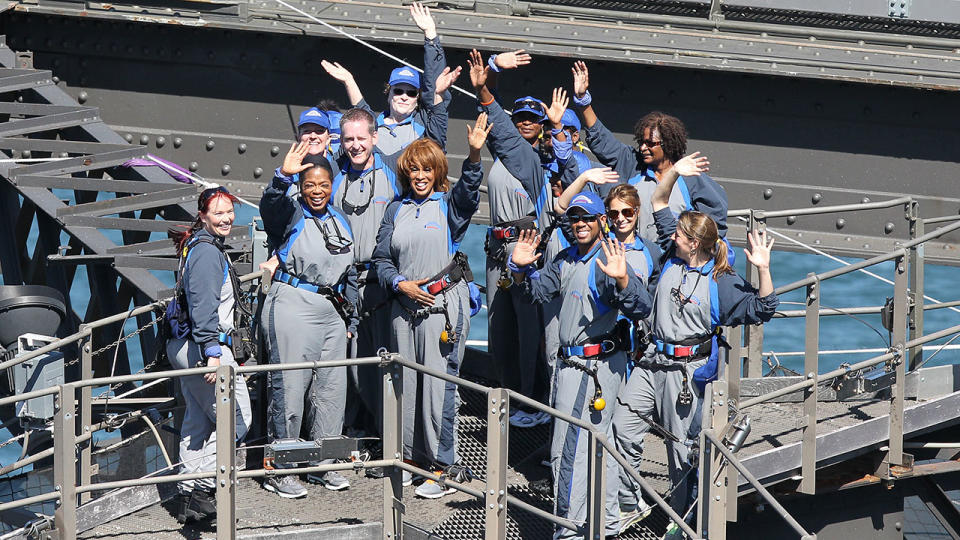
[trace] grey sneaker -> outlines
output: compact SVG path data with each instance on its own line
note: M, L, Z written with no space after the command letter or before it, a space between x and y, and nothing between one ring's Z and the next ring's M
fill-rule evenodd
M305 487L292 475L286 475L278 477L268 477L263 484L264 489L276 493L281 497L293 499L305 497L308 493Z
M406 487L413 485L413 474L408 471L404 470L402 473L402 486Z
M422 498L433 499L438 499L446 495L454 493L456 490L451 487L445 487L434 481L428 479L418 486L415 491L415 495Z
M629 529L642 521L652 513L652 506L641 500L639 507L636 507L630 510L620 510L619 529L618 527L617 535L622 535Z
M313 483L323 485L327 490L338 491L346 489L350 487L350 481L337 471L329 471L321 475L310 473L307 476L307 481Z

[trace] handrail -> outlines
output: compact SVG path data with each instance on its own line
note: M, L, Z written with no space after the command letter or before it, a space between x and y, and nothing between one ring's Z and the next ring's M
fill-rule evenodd
M819 316L841 316L853 314L876 314L882 312L883 306L865 306L863 307L829 307L820 309ZM924 311L944 309L960 306L960 300L953 301L925 304L921 307ZM774 318L792 318L805 317L807 312L804 310L787 310L775 312Z
M817 376L820 382L854 371L875 365L892 359L903 354L902 350L887 353L847 366L839 368ZM741 402L739 406L740 410L813 386L817 381L809 379L787 386L757 397ZM904 344L904 349L909 349L941 338L960 333L960 324L916 339L908 341Z
M754 487L761 496L801 537L802 540L815 540L816 536L807 532L786 510L734 455L729 449L724 446L722 442L717 439L712 429L708 428L701 430L704 436L723 456L726 460L736 468L748 483Z

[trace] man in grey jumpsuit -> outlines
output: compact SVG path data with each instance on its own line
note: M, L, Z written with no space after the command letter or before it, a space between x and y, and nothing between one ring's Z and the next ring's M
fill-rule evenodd
M618 314L640 321L650 313L651 298L642 282L627 262L623 247L614 239L603 241L604 204L593 192L583 192L573 197L568 213L576 244L561 253L539 273L532 264L538 257L533 254L534 241L525 233L510 259L514 278L533 301L544 302L558 296L563 299L559 317L561 347L554 408L594 425L594 429L611 437L615 397L625 377L627 357L624 351L625 344L616 333ZM551 452L557 515L580 523L587 517L587 490L588 434L580 428L557 419L554 424ZM619 515L617 503L618 481L608 482L605 504L607 533L616 534ZM602 408L591 401L596 391L594 379L598 381L603 395L611 404ZM607 479L618 478L618 465L607 455ZM554 538L577 538L577 532L558 527ZM600 342L611 340L618 344L612 350L600 351ZM587 371L596 372L595 379Z

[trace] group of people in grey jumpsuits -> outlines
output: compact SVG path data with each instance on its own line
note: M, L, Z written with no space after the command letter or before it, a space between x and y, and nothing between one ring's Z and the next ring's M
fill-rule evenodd
M462 69L448 67L429 10L415 3L410 12L425 34L425 75L400 67L390 74L386 112L374 114L345 66L323 61L326 72L344 85L353 108L334 119L334 112L310 108L299 117L297 138L261 199L261 210L274 256L264 265L274 277L262 309L261 322L270 364L373 356L382 347L436 370L458 375L472 316L479 308L469 263L459 249L479 202L482 148L486 145L496 160L487 179L491 213L486 264L490 352L504 385L587 422L608 436L638 469L650 418L674 436L668 442L672 506L682 514L691 506L696 473L689 458L699 435L703 387L716 375L721 326L766 322L777 307L769 270L771 240L754 232L746 258L759 269L760 287L753 288L732 271L733 252L726 240L727 194L707 174L707 158L686 152L686 130L678 119L656 111L636 124L636 148L620 143L598 118L591 101L588 67L580 61L573 66L573 95L557 88L548 104L527 95L515 101L509 115L495 98L496 78L531 61L522 50L498 54L487 60L473 50L467 64L481 114L468 133L469 153L457 182L451 185L445 149L449 90ZM378 419L381 380L375 369L319 368L270 372L268 383L268 435L271 440L340 436L350 404L361 404ZM213 341L230 339L228 280L201 283L191 270L201 264L225 275L229 262L214 241L225 228L201 205L197 228L180 244L193 338L169 342L170 356L185 367L215 361ZM456 385L404 370L403 458L437 472L457 463L457 414L460 403ZM558 420L553 422L549 460L558 515L576 522L586 519L586 431ZM607 534L617 535L650 512L635 483L610 460L608 466ZM210 403L197 398L195 409L184 429L185 453L210 450ZM300 498L308 493L294 474L269 477L263 487L283 497ZM185 518L210 514L204 503L205 484L183 484ZM542 412L517 407L510 415L511 425L525 429L553 421ZM333 491L349 488L349 481L337 472L307 477ZM415 489L418 496L438 499L452 490L427 479ZM249 425L249 400L238 399L238 428ZM575 538L578 532L558 527L555 538ZM340 129L339 148L333 150L330 135L335 125ZM208 390L199 383L184 393ZM218 206L231 199L210 196Z
M752 233L746 260L757 267L761 285L754 289L732 271L733 251L725 240L727 199L722 187L705 174L709 164L704 156L686 155L686 130L679 119L657 111L646 115L636 124L634 148L619 142L597 117L589 90L589 72L583 61L573 64L573 111L564 90L557 88L549 105L528 96L517 100L509 117L496 101L491 73L519 67L531 61L522 51L492 56L485 71L482 57L474 50L469 61L480 108L488 113L494 125L489 146L497 161L488 178L492 225L488 231L487 290L491 358L506 374L520 367L520 381L504 377L504 383L526 394L538 363L552 375L548 396L534 394L562 412L587 421L614 440L635 467L640 469L644 435L653 419L673 436L668 440L672 506L683 516L692 506L696 474L689 458L700 433L701 399L706 384L716 376L721 326L768 322L778 305L769 272L770 238ZM550 459L557 514L579 523L586 518L586 433L557 419L553 426ZM618 535L651 512L634 482L610 460L607 464L609 481L606 501L607 535ZM541 337L536 359L504 346L512 336L505 327ZM518 408L510 418L516 427L538 426L542 418ZM582 126L592 159L575 149ZM560 527L555 538L576 538L577 532ZM523 352L534 347L519 340Z

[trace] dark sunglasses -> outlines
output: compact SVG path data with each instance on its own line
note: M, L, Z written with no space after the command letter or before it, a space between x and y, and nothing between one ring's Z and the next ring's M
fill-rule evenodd
M221 194L229 196L230 194L226 188L222 186L219 186L214 188L208 188L202 191L198 199L198 210L203 210L209 200L216 195Z
M633 219L636 214L636 210L632 208L625 208L621 210L610 209L606 213L608 219L613 220L619 219L618 218L621 214L625 220Z
M573 214L568 214L569 220L571 224L581 221L585 223L592 223L597 221L599 216L596 214L583 214L575 213Z
M514 106L514 110L526 108L533 109L541 113L541 115L544 111L543 104L538 101L528 100L521 101L515 102Z
M639 140L638 142L640 146L646 146L649 148L653 148L661 145L661 141L655 141L647 139L648 140Z
M409 97L414 98L419 95L419 90L407 90L400 88L393 88L392 91L393 95L398 96L405 94Z
M312 128L306 127L300 128L299 133L300 136L310 133L315 133L319 135L323 135L329 131L326 127L320 126Z

